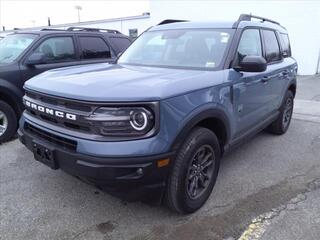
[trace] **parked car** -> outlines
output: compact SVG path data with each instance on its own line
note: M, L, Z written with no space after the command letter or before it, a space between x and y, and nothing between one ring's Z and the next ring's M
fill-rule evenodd
M23 110L22 98L24 94L23 87L24 82L34 76L47 70L62 67L103 62L111 62L115 60L118 54L125 50L131 43L130 38L115 30L87 28L77 28L73 27L65 30L44 29L40 31L22 31L14 34L8 35L0 42L0 143L8 140L15 134L18 124L18 120Z
M191 213L200 208L206 201L211 193L217 178L220 160L223 154L265 128L273 134L284 134L288 129L292 114L296 85L297 64L291 53L287 31L279 24L269 19L248 15L241 15L238 21L218 23L175 22L169 21L151 28L140 36L122 55L114 65L99 64L73 67L58 70L48 71L26 82L24 101L26 109L22 116L18 133L23 144L34 153L35 159L55 169L59 168L121 197L131 200L161 200L167 203L170 208L181 213Z

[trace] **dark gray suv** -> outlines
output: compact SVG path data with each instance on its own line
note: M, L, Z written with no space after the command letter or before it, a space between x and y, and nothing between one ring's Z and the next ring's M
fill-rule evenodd
M237 22L210 22L204 23L167 21L146 31L122 54L115 64L109 65L99 64L73 67L48 71L26 82L24 102L26 110L21 118L19 132L20 140L33 152L35 159L55 169L61 169L119 196L127 199L164 200L170 208L182 213L194 212L202 206L211 194L218 174L220 158L224 153L263 129L275 134L284 134L288 129L292 114L296 85L297 63L292 57L287 32L281 25L268 19L242 14ZM255 17L260 21L252 21Z
M69 66L103 62L113 62L119 53L123 52L131 43L131 39L115 30L73 27L66 30L44 29L40 31L20 31L14 34L8 35L0 41L0 143L8 140L16 133L18 120L23 110L22 98L24 94L23 85L25 81L38 74L51 69Z

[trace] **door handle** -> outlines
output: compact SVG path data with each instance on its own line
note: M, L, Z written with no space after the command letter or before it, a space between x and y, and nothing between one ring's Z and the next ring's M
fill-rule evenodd
M285 76L289 75L289 71L288 70L284 70L282 73L283 76Z
M261 81L261 82L266 83L272 78L270 77L266 76L262 78Z

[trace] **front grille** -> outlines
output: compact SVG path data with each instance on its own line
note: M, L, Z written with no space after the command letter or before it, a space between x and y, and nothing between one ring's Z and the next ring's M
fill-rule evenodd
M65 149L75 151L77 147L77 142L66 138L62 137L56 135L42 130L28 123L25 123L24 128L24 130L32 135L40 138L41 139L49 142L59 146Z
M61 98L49 96L34 92L26 91L25 99L29 101L37 104L40 106L47 107L67 113L75 114L78 117L76 121L69 120L65 118L61 118L37 111L31 108L27 108L27 112L34 117L46 122L65 128L76 131L84 133L91 134L94 132L89 122L84 118L91 115L96 108L95 106L89 105L85 105L84 103Z
M65 108L71 110L85 112L91 112L93 107L84 105L82 103L76 102L74 101L57 98L51 96L43 95L41 94L28 91L26 91L26 96L37 101L39 101L45 104L49 104L54 106L59 107Z

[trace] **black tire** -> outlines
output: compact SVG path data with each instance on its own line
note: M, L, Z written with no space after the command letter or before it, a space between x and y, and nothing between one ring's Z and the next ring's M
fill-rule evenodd
M5 118L1 118L0 121L0 125L2 125L3 127L4 119L6 119L7 125L6 129L2 134L0 130L0 143L6 142L7 141L11 139L15 134L17 130L18 123L17 120L17 116L15 112L11 106L5 102L0 100L0 113L4 114Z
M168 207L181 214L192 213L201 208L209 197L215 184L219 169L221 153L219 142L215 134L208 129L204 128L196 127L189 135L178 151L168 180L166 198ZM210 175L210 179L204 178L208 182L199 187L204 187L198 192L199 196L192 196L193 192L191 186L193 178L190 179L191 176L195 176L195 171L192 170L196 159L197 153L200 160L200 156L206 156L197 152L201 151L208 152L212 150L213 154L213 163L206 168L203 168L203 171L207 171L205 175ZM203 183L200 178L201 176L201 172L198 178L197 176L196 184L199 185L199 181ZM212 169L208 170L212 164ZM204 162L209 162L208 160Z
M267 131L273 134L280 135L284 134L288 130L291 120L293 111L294 101L294 97L292 92L288 90L285 96L282 104L280 108L280 113L278 117L267 129Z

